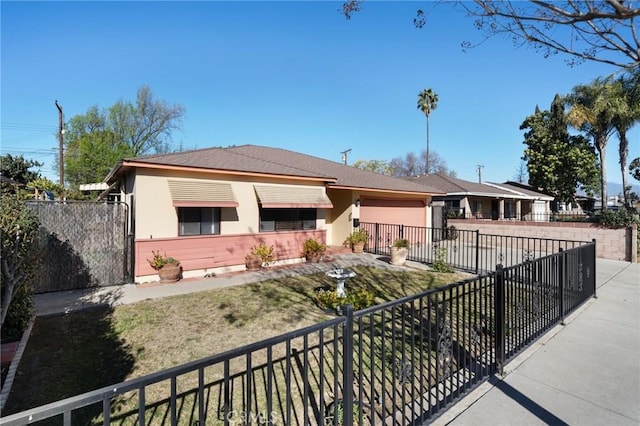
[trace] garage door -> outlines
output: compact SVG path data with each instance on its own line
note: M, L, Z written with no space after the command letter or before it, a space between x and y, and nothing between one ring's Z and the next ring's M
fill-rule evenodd
M426 226L426 205L424 200L400 199L375 199L362 199L360 209L360 219L362 222L375 223L398 224L423 227Z

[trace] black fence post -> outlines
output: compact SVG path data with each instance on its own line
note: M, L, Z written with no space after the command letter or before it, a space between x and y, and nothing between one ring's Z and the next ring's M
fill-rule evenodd
M558 283L559 291L558 289L559 299L559 304L560 324L564 325L565 314L564 313L564 293L565 271L565 263L566 255L563 248L560 248L559 251L558 276Z
M475 256L475 263L476 267L475 272L477 275L479 272L479 230L475 230L475 247L476 251Z
M353 340L354 336L353 317L353 307L348 303L344 308L345 323L343 331L343 417L345 421L345 424L352 424L352 421L348 421L348 419L353 419L353 380L354 376L353 369Z
M374 252L376 254L378 254L379 248L379 228L380 224L379 223L375 223L375 227L374 236L375 237Z
M495 290L494 308L495 316L495 353L497 370L500 375L503 375L504 371L505 345L505 332L504 328L505 318L505 285L503 265L499 264L496 267Z
M404 238L404 225L401 224L399 228L399 237L400 239Z
M596 238L592 239L593 244L592 255L590 260L593 262L593 280L594 284L593 289L593 298L597 298L596 289L597 289L596 270L597 257L596 256Z

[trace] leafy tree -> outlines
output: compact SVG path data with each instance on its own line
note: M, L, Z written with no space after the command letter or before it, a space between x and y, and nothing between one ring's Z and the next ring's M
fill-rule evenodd
M5 323L14 296L25 292L29 292L28 285L31 279L33 269L36 264L34 257L36 252L36 240L39 222L36 216L17 197L12 194L3 193L0 202L1 263L0 261L2 276L0 293L2 298L0 312L0 325Z
M553 195L557 200L562 202L575 201L575 193L578 186L588 190L596 186L598 170L595 152L587 139L582 136L573 136L569 134L567 121L564 110L564 100L557 94L551 105L550 111L541 111L537 106L534 114L526 118L520 127L521 130L526 130L524 143L527 147L524 152L523 160L527 162L527 167L529 178L529 184L546 192Z
M623 194L625 206L629 206L629 192L630 188L627 184L627 163L629 144L627 137L627 133L636 123L640 121L640 71L636 69L634 72L628 75L623 75L613 82L614 94L612 94L621 100L620 106L613 117L613 125L618 135L619 141L619 161L623 187Z
M431 88L420 91L418 96L417 105L417 109L424 113L426 117L426 138L427 142L426 147L426 153L425 158L426 164L425 173L428 174L431 172L430 165L429 140L429 117L432 111L437 108L438 96Z
M386 160L358 160L353 163L353 167L374 172L377 173L390 176L393 175L393 169Z
M629 166L629 171L634 179L640 181L640 157L638 157L631 161L631 162Z
M67 124L68 130L65 135L66 153L64 160L67 179L73 187L80 184L101 181L117 161L123 158L151 153L164 153L170 151L171 132L180 128L184 110L181 105L169 105L164 101L155 99L148 86L143 86L138 90L135 104L122 100L107 109L101 109L96 105L89 108L86 114L74 116Z
M530 1L524 2L489 0L474 0L473 2L459 1L442 1L438 3L452 3L466 11L467 15L473 18L475 27L484 33L485 39L499 35L508 35L517 46L529 44L543 53L545 57L558 53L569 55L567 62L571 66L586 60L600 62L630 69L640 67L640 39L635 21L640 15L640 9L634 1L604 0L566 1L562 2ZM349 0L344 3L341 12L349 19L353 13L361 10L363 0ZM416 27L421 28L426 24L426 13L419 9L413 22ZM469 41L462 43L463 48L474 47Z
M26 160L22 155L14 157L10 154L0 156L0 174L19 183L26 184L31 181L40 177L40 172L29 170L33 167L42 167L44 164L33 160Z
M570 108L568 115L568 122L574 127L591 137L599 155L600 165L600 192L602 209L606 209L607 203L607 189L606 148L609 138L615 129L613 119L623 107L623 103L609 78L598 78L588 85L581 85L574 87L571 94L565 98Z

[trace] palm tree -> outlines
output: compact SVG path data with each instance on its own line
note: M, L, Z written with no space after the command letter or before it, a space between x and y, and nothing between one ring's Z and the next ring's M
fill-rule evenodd
M568 122L577 129L586 133L592 138L600 159L600 181L601 209L607 209L606 145L610 136L614 132L613 118L621 108L621 101L616 94L611 78L598 78L588 85L581 85L574 87L571 94L567 96L567 101L570 107L568 114Z
M438 100L438 95L430 88L421 91L418 96L417 105L417 109L424 113L426 117L427 128L427 138L426 161L426 174L429 174L430 169L429 158L429 117L431 112L436 109Z
M627 167L628 149L629 143L626 134L636 123L640 121L640 71L636 70L628 76L623 75L614 82L614 86L618 96L622 101L620 109L613 118L613 124L619 137L619 163L622 176L623 192L625 205L629 206L629 189L627 185Z

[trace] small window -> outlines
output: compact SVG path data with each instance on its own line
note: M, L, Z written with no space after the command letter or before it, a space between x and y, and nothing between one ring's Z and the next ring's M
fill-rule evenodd
M178 207L179 229L179 236L198 235L207 235L220 234L220 208L202 207Z
M306 209L284 209L260 208L260 232L286 231L303 230L316 230L316 220L317 210L312 208Z

